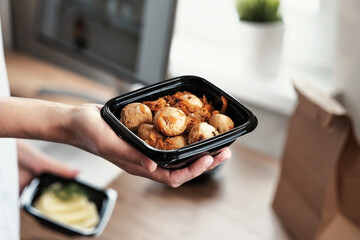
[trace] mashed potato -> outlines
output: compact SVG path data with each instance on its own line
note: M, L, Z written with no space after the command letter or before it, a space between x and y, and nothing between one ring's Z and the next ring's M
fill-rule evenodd
M50 218L61 223L73 226L84 228L93 228L98 224L99 220L99 215L95 204L89 201L87 197L82 193L78 191L80 187L76 185L75 187L71 184L63 186L59 183L55 183L48 188L39 198L34 205L34 207Z

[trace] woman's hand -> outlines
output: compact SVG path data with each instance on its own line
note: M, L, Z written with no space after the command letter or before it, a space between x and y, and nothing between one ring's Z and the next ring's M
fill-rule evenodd
M0 117L0 137L24 138L33 139L64 143L75 146L104 158L131 174L148 178L168 185L172 187L177 187L184 183L198 176L204 172L217 166L222 162L230 158L231 154L229 148L224 148L221 153L214 158L207 156L202 157L187 167L179 170L166 170L158 167L156 163L142 154L116 135L114 132L100 116L100 110L102 106L91 104L82 105L75 107L58 103L40 100L11 97L0 97ZM35 174L41 171L37 169L32 171L28 160L26 164L21 167L21 172L25 174L23 170L23 166L26 171L32 173L28 179ZM39 164L47 166L50 161L43 160L48 158L35 153L34 161L47 162ZM73 177L76 173L69 171L69 175ZM28 157L19 155L19 158L28 159ZM55 171L57 167L51 168Z
M214 168L231 157L231 151L227 148L222 149L221 153L214 158L208 155L200 158L188 167L176 170L168 170L158 167L156 163L142 154L116 135L115 133L100 116L101 105L85 104L74 109L72 115L72 120L70 125L75 134L73 145L100 156L108 160L130 174L141 176L166 184L171 187L177 187L186 182L198 176L207 170Z
M21 193L27 184L28 185L33 178L44 172L49 172L65 177L70 178L74 178L79 172L70 168L64 164L60 162L55 160L46 154L35 148L30 145L22 140L17 140L18 163L19 169L19 188Z

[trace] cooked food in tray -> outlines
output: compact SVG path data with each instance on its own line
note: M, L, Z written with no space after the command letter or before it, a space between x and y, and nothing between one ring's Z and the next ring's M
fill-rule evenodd
M209 124L205 122L204 122L196 124L192 127L189 133L188 139L188 143L190 144L193 143L213 137L219 134L217 130L212 126Z
M172 136L176 136L181 134L186 130L187 124L187 118L185 114L182 110L172 107L163 107L157 111L154 117L153 123L157 130L161 132L166 136L170 137Z
M124 107L122 111L120 121L126 125L129 129L133 131L137 131L137 130L141 124L146 123L152 123L152 115L151 111L146 105L139 103L131 103Z
M93 228L98 224L99 220L99 214L96 207L95 203L90 201L87 196L85 190L75 183L72 183L64 185L60 183L54 183L47 188L41 195L35 203L34 207L45 215L54 220L62 223L68 225L75 227L86 228Z
M215 114L211 116L208 122L212 126L220 133L223 133L230 130L234 128L234 124L232 120L227 116L223 114Z
M234 128L234 123L231 118L225 115L227 105L227 101L223 96L221 97L223 105L220 110L215 110L211 102L208 101L205 95L201 98L189 92L185 91L175 93L175 94L162 97L154 101L147 101L140 103L130 103L123 108L120 117L120 121L128 128L135 133L143 140L152 147L163 150L168 150L177 149L193 143L207 139L230 130Z

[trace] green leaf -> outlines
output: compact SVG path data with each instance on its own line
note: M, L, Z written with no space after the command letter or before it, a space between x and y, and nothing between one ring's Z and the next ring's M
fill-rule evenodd
M271 22L278 21L282 19L279 13L280 0L235 0L236 6L237 11L239 15L239 18L244 21L257 22Z
M77 184L75 183L71 183L64 185L63 185L59 183L54 183L56 184L53 184L46 190L52 192L56 197L64 201L67 200L69 200L75 197L76 196L83 196L87 197L86 191Z

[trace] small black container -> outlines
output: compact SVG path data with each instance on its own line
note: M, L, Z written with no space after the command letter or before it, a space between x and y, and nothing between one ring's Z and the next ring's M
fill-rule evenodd
M116 191L112 189L101 190L89 185L74 179L69 179L48 173L44 173L32 181L24 190L21 196L21 207L28 213L37 219L42 224L54 230L70 236L76 235L87 236L99 236L104 229L111 215L115 205L117 197ZM93 228L89 229L74 227L61 223L49 218L34 207L34 204L46 188L56 182L64 184L72 183L76 183L85 191L88 196L90 201L94 202L98 211L100 219L98 225Z
M257 125L257 120L253 113L233 97L205 79L195 76L181 76L139 89L121 96L116 97L108 101L101 110L101 115L115 132L119 136L124 139L135 148L154 161L160 166L167 169L176 169L186 167L200 157L208 154L212 155L216 155L220 149L230 145L239 137L254 130ZM171 150L159 150L152 147L146 143L119 121L121 111L127 104L135 102L152 101L164 96L176 93L178 91L187 91L193 93L201 99L204 94L210 103L211 101L216 110L220 110L222 106L221 95L227 99L228 103L227 109L225 113L228 116L234 121L235 125L234 129L218 135L209 139L191 144L179 149Z

